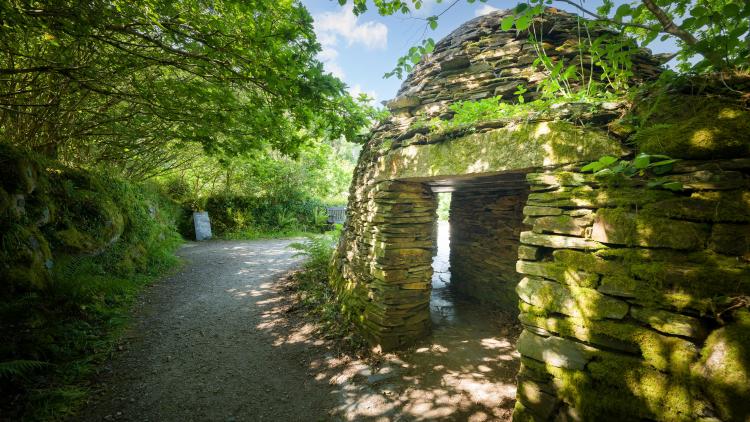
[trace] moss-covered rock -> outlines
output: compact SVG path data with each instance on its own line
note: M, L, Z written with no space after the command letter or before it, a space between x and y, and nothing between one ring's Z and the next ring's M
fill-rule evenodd
M645 366L636 358L602 352L602 357L593 359L587 366L588 371L580 371L552 366L527 358L522 358L523 365L540 374L551 376L553 385L558 396L571 407L575 408L583 421L600 421L604 420L635 421L640 420L691 421L696 420L698 415L704 414L709 406L689 380L682 377L675 377Z
M524 312L519 317L524 325L541 328L550 332L589 343L603 346L610 349L621 350L630 354L639 354L644 363L657 370L682 374L686 376L690 374L691 365L697 361L699 356L696 346L692 343L686 340L661 334L636 324L605 320L595 321L574 317L545 316Z
M591 236L593 240L608 244L617 244L631 246L635 245L656 248L665 247L675 249L704 249L710 232L710 227L705 224L647 216L648 215L634 213L624 208L615 208L613 209L601 209L597 211Z
M104 192L96 192L85 190L74 189L62 200L66 211L60 224L61 228L55 232L55 239L61 247L70 253L96 254L101 252L109 245L113 243L122 235L124 228L124 216L118 207L108 198Z
M593 289L571 286L566 286L559 283L535 277L525 277L517 286L516 291L520 299L527 303L548 311L593 320L609 318L616 319L622 319L628 312L628 304L622 301L604 295Z
M10 193L30 194L37 188L38 180L41 170L41 165L27 154L24 153L9 146L0 144L0 184L4 189Z
M750 110L728 99L703 96L683 95L663 95L641 104L636 111L641 120L641 128L633 135L632 139L640 151L651 154L665 154L675 158L698 159L732 158L750 155Z
M431 139L424 140L422 144L415 144L389 151L380 164L376 176L376 180L383 180L403 178L421 178L514 170L594 160L604 155L622 156L626 152L618 141L610 138L601 130L585 128L563 121L521 123L480 133L459 134L453 139L439 141ZM446 134L439 134L432 137L446 137Z
M734 190L730 191L713 191L695 192L689 197L676 197L645 205L642 212L648 215L653 216L712 222L750 222L750 191Z
M11 291L42 290L48 285L51 279L50 270L53 264L51 251L45 237L34 227L26 227L19 225L13 225L0 235L0 270L4 275L4 280L7 284L4 288L10 287Z
M744 309L736 313L735 320L726 326L715 331L709 336L702 351L702 358L700 364L696 366L696 372L702 381L703 388L708 396L715 404L721 418L728 421L745 421L750 419L750 311Z

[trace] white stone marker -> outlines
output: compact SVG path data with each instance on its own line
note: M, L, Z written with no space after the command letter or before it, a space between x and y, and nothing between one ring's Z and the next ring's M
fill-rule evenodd
M199 241L210 239L212 236L210 222L209 218L208 213L204 211L205 212L194 212L193 215L194 225L196 237L196 240Z

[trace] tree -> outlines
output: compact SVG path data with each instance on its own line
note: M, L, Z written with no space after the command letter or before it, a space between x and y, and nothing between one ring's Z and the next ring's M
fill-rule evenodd
M180 165L178 150L190 144L200 144L206 152L233 155L269 146L284 153L294 153L302 143L321 136L354 138L368 116L346 92L344 83L326 72L315 56L320 51L307 10L296 1L241 0L149 0L145 1L95 0L84 2L69 0L30 1L26 0L6 0L0 3L0 139L71 162L93 164L115 164L132 175L145 176L156 170Z

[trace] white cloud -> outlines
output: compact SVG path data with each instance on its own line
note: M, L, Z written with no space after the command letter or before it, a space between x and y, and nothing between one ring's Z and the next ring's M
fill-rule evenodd
M350 3L337 12L327 12L314 16L314 25L318 40L324 46L330 46L337 45L339 40L343 41L349 46L358 45L362 45L369 49L385 49L387 45L388 30L387 26L379 22L372 21L360 22L359 17L354 15L352 3Z
M388 28L384 24L373 21L360 22L359 17L354 15L352 3L335 12L326 12L314 16L314 27L318 42L323 46L322 51L318 54L318 58L324 65L326 70L341 79L345 79L345 74L341 66L337 61L339 54L340 43L349 47L356 45L361 45L370 50L385 49L387 45Z
M372 99L374 103L377 103L378 96L376 92L372 90L369 91L363 90L360 84L356 84L353 86L348 88L348 90L351 96L355 98L361 93L365 93L366 94Z
M485 15L501 9L485 4L475 10L475 16L480 16Z
M324 67L326 71L332 74L339 79L344 80L346 76L345 72L337 62L333 61L323 61Z

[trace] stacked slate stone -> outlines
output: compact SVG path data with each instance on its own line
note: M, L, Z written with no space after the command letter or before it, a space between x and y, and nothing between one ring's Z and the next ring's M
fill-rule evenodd
M471 20L437 43L432 54L417 65L399 90L396 98L386 104L392 111L429 117L446 116L450 103L462 100L478 100L496 96L509 100L515 100L518 84L531 88L526 95L527 100L535 98L537 93L533 88L538 82L547 77L546 73L532 65L538 56L528 31L503 31L499 29L500 21L511 12L506 10L491 13ZM555 63L559 61L566 64L583 62L586 69L591 65L589 56L580 57L579 33L581 22L577 16L549 8L543 17L537 17L531 27L548 57ZM659 75L659 61L645 49L633 55L633 71L639 80L653 78ZM589 32L592 39L617 35L609 31L593 28ZM601 70L594 67L595 79Z
M523 213L532 230L521 233L517 271L524 275L517 288L521 310L520 319L525 328L517 344L522 360L514 420L746 420L750 415L750 382L746 371L750 344L750 312L739 310L732 318L727 310L740 309L750 292L750 158L707 162L680 162L667 179L682 182L684 189L678 192L644 188L641 180L614 187L590 175L562 170L527 174L532 189Z
M499 11L469 21L437 44L434 53L421 62L400 88L398 97L387 103L393 114L373 130L360 155L351 186L345 227L333 263L334 284L351 318L374 343L390 348L408 344L419 336L409 337L416 331L426 332L428 289L385 303L377 303L376 299L393 293L404 278L404 268L385 271L384 262L375 262L376 249L397 241L410 245L401 249L431 249L433 240L429 230L422 231L426 210L434 205L433 193L418 183L393 183L399 177L393 174L412 168L419 174L422 170L417 164L431 166L431 163L414 163L403 149L406 145L437 144L447 140L444 134L425 134L423 130L415 130L412 124L419 119L437 116L449 117L448 105L456 101L478 99L498 95L506 98L512 95L518 84L525 84L531 93L543 74L530 66L537 56L526 32L500 30L500 21L509 11ZM578 17L565 13L552 10L542 19L537 20L534 27L541 32L547 53L554 60L574 61L578 52ZM402 211L406 206L389 208L375 200L375 192L399 192L402 186L405 194L421 189L421 194L414 197L403 196L405 202L411 201L414 208L412 215L405 220ZM644 51L635 58L634 73L642 79L658 75L658 61ZM579 142L588 142L592 137L582 138L577 129L561 124L567 128L565 143L576 144L576 149L567 150L581 160ZM375 220L394 223L393 231L400 225L407 226L408 218L414 218L415 231L402 233L382 232ZM618 154L610 148L600 148L598 139L586 145L591 155ZM479 125L473 131L478 135L494 130L504 136L515 131L498 129L497 122L483 126ZM429 261L413 250L412 271L426 267ZM543 137L547 126L521 125L518 131L528 130ZM419 323L404 319L404 309L419 310ZM526 153L536 160L544 153L529 148ZM443 164L454 162L454 157L445 157ZM620 114L614 110L609 110L610 117ZM593 36L602 35L602 31L594 31Z
M518 280L515 265L523 217L522 210L525 204L528 193L524 183L519 183L520 188L514 191L502 190L456 190L453 194L450 213L451 243L450 255L452 288L462 294L473 298L489 306L516 313L518 300L515 290Z
M432 254L433 245L432 234L437 206L436 198L429 188L419 183L383 182L369 190L365 199L367 212L349 212L348 219L350 231L345 235L355 239L345 252L351 264L346 266L342 276L337 286L340 295L346 297L355 321L360 323L366 335L386 349L391 349L408 344L411 339L421 337L429 332L429 307ZM368 284L347 283L343 280L368 279ZM351 203L356 211L365 208Z

